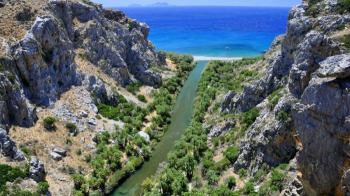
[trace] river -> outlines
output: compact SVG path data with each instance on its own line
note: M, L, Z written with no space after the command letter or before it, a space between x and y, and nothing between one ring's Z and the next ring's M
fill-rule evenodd
M173 113L172 112L171 123L169 128L163 137L161 141L156 147L152 154L152 156L149 161L145 162L143 166L131 176L114 191L113 196L137 196L141 194L141 184L147 177L151 177L157 171L159 164L167 160L167 155L173 148L175 143L182 135L189 124L190 123L193 111L193 106L195 98L197 93L197 89L200 78L203 71L208 62L206 61L198 61L196 67L190 74L177 98Z

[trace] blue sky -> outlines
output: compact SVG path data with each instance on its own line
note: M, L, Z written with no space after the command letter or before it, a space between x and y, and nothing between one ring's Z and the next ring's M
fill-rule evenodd
M173 5L186 6L192 5L193 6L215 5L218 6L253 6L286 7L291 7L291 6L299 4L301 0L214 0L216 1L210 0L91 0L98 3L102 3L105 7L114 7L127 6L133 4L147 5L159 2L166 2Z

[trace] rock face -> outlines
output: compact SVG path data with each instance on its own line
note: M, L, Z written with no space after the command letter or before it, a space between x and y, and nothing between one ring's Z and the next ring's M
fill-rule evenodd
M265 73L261 79L245 87L242 93L232 96L232 93L228 93L222 105L222 111L239 113L247 111L256 106L260 109L260 115L255 122L247 131L243 140L240 145L240 154L234 166L236 170L244 168L253 174L264 164L275 166L281 163L287 163L295 157L298 171L303 175L298 181L297 189L293 186L284 190L286 194L326 195L349 194L349 165L350 147L348 141L350 137L350 57L339 36L350 35L349 29L343 27L350 25L349 12L339 13L338 1L325 0L317 2L312 5L310 1L304 1L302 5L293 8L289 14L286 34L276 39L262 61L267 65ZM274 90L284 87L287 91L272 110L267 109L268 97ZM311 9L318 10L314 16L309 14ZM303 188L300 188L299 180L301 184Z
M45 171L44 164L40 161L34 156L31 157L29 172L29 177L37 182L40 182L45 180Z
M291 108L291 104L290 97L284 96L273 111L263 111L253 125L247 131L245 138L240 145L240 154L234 165L236 171L242 168L248 169L253 176L261 167L264 163L274 167L282 163L288 163L291 159L295 157L297 151L292 132L292 123L290 119L280 119L278 115L280 111L290 112Z
M343 169L346 168L345 162L347 161L350 151L350 147L347 141L350 135L350 112L348 109L350 105L350 94L348 89L350 88L350 81L348 77L350 65L348 54L331 57L320 63L321 67L313 77L309 85L303 93L300 103L295 106L293 114L297 132L304 148L299 152L298 158L298 163L303 174L304 179L317 194L328 194L335 191L336 187L338 186L343 175Z
M105 10L101 7L97 5L89 5L77 2L67 2L58 0L50 2L50 7L55 16L63 22L67 32L70 37L74 42L76 48L82 48L86 51L82 55L94 64L99 66L103 71L112 77L122 85L126 85L130 83L133 76L142 83L147 85L158 86L161 82L161 76L150 71L149 67L165 64L164 60L160 56L155 50L151 43L147 40L149 31L149 27L147 25L125 17L123 13L119 11L109 10ZM79 24L74 24L73 19L77 19Z
M74 85L80 85L84 82L91 93L95 98L97 103L108 103L113 105L117 104L118 100L102 81L93 76L85 76L77 71L76 54L96 65L120 84L126 85L137 80L144 84L158 87L161 83L161 76L149 70L150 66L159 66L165 64L164 56L157 53L152 45L148 40L149 28L146 24L127 18L124 13L114 10L105 10L101 6L85 1L50 0L39 2L43 9L37 12L30 8L19 10L14 20L26 22L30 27L23 38L14 41L4 38L0 34L0 127L6 129L13 125L29 127L33 125L37 119L35 106L50 106L65 92ZM0 8L5 10L7 1L0 1Z

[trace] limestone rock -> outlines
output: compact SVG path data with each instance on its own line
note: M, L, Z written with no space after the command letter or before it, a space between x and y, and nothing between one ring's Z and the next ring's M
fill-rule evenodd
M348 55L333 56L320 63L322 65L319 72L323 78L314 75L310 83L303 93L300 103L295 105L293 111L293 116L297 132L303 146L302 150L297 155L298 164L303 175L303 182L308 185L308 192L316 192L316 194L332 194L341 181L343 170L343 164L347 157L350 148L345 138L349 138L349 124L347 120L350 115L349 109L350 99L350 95L349 91L350 85L348 78L344 78L348 73L347 64ZM329 79L324 77L330 76Z
M37 182L40 182L45 180L45 171L44 164L34 156L32 156L30 161L29 176L29 177Z
M282 110L287 112L290 111L291 105L291 97L286 95L279 102L274 111L261 114L256 121L246 132L245 138L240 145L240 154L234 165L235 170L237 171L242 168L248 169L249 172L253 175L259 170L264 163L265 163L273 167L283 163L289 162L295 155L297 151L292 132L291 133L292 125L291 120L281 120L277 118L277 114Z
M146 142L150 142L150 138L149 134L144 131L139 131L141 132L136 133L143 138Z
M10 139L8 135L7 134L6 130L0 128L0 151L3 155L11 158L18 161L22 161L26 159L25 158L22 152L18 150L14 141Z
M319 77L325 78L323 77L336 77L334 78L344 79L350 76L350 54L342 54L344 55L339 55L330 57L320 63L320 67L317 72Z
M55 152L51 151L50 153L49 151L49 155L52 156L50 157L56 161L58 161L62 160L63 157L59 154Z
M221 112L228 112L232 110L232 105L231 107L232 100L236 94L237 93L235 93L231 91L227 93L224 97L224 99L222 103L221 104Z
M223 124L214 126L210 131L208 135L208 137L217 137L224 134L229 131L229 130L235 126L235 122L229 121L224 122Z
M64 157L67 155L67 151L64 149L60 147L56 147L54 148L53 148L52 152L54 152Z

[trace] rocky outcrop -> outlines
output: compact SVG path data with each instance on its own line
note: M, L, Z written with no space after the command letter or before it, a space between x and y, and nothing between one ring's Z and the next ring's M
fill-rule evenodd
M237 171L242 168L248 169L249 172L253 175L261 168L263 164L273 167L277 166L282 163L286 163L295 157L297 151L292 132L293 129L291 119L287 116L283 118L279 117L280 112L290 113L292 100L291 96L286 96L282 98L273 111L263 110L258 118L252 126L247 130L245 138L241 143L239 156L234 165L235 170Z
M115 105L118 103L118 98L112 91L109 87L105 87L107 86L99 79L98 79L94 76L86 76L85 80L83 81L83 85L86 86L87 90L91 93L93 97L95 102L99 104L102 103L104 104Z
M217 137L224 134L234 127L235 126L235 122L231 121L226 121L222 123L222 124L214 126L215 127L211 128L208 134L209 137Z
M15 160L21 161L25 159L25 158L22 152L18 150L15 144L9 137L7 134L6 130L0 128L0 151L3 155L11 158Z
M41 182L45 180L45 171L44 164L34 156L32 156L30 162L29 173L29 177L35 181L37 182Z
M313 5L307 1L291 10L288 19L287 33L273 43L262 62L266 64L266 71L262 78L245 87L242 93L231 98L232 93L228 93L222 105L222 111L239 113L247 111L256 106L260 109L260 115L252 126L247 130L244 138L240 145L240 154L234 165L235 169L245 168L253 175L264 164L275 166L281 163L287 163L296 156L298 170L302 175L301 179L297 181L289 183L283 194L297 195L301 194L312 195L332 195L336 193L349 194L349 142L350 118L349 110L350 98L349 94L350 82L350 56L347 51L336 37L340 34L349 34L348 29L344 28L350 24L348 12L344 14L338 13L339 6L337 1L327 0L318 2ZM281 87L286 88L286 92L273 109L269 110L266 103L270 94ZM310 9L316 9L315 15L310 15Z
M101 7L97 5L90 5L78 2L68 2L56 0L50 2L50 6L55 16L63 22L69 35L74 42L76 48L84 48L84 54L81 54L94 64L98 66L106 73L112 77L122 85L126 85L130 83L134 77L144 84L154 86L159 86L161 82L161 76L148 70L150 67L165 64L164 61L155 50L151 43L147 40L149 31L149 27L147 25L125 17L125 15L119 11L109 10L105 10ZM79 22L74 23L72 19L77 19Z
M54 18L50 16L37 17L32 27L32 28L23 39L11 47L11 56L12 56L18 71L19 78L22 84L27 98L36 104L43 105L48 105L57 99L58 95L65 91L72 85L77 84L77 79L76 66L74 62L74 57L73 44L70 40L66 32L62 30L58 21Z
M77 71L76 53L100 68L120 84L124 85L138 81L144 84L158 87L161 83L161 76L149 70L150 66L159 66L165 63L164 55L158 53L148 40L149 29L147 25L128 18L121 11L104 9L99 5L86 1L49 0L35 3L37 7L27 5L16 12L14 20L24 23L30 27L24 37L15 40L5 39L0 34L0 127L7 129L12 125L16 125L28 127L33 126L37 119L35 106L50 106L58 100L61 94L65 92L73 86L84 84L94 97L97 103L107 103L113 105L118 104L118 99L102 81L93 76L85 76ZM2 9L7 9L6 1L1 1ZM12 4L16 2L8 2Z
M331 57L320 63L320 69L314 74L312 79L302 96L300 103L295 105L293 115L297 132L303 146L302 150L299 153L297 158L300 169L303 174L303 179L305 183L310 185L309 189L319 194L329 194L336 191L336 187L340 185L342 177L344 174L344 168L347 168L346 164L349 154L349 145L347 141L350 136L349 111L350 97L349 90L350 86L349 73L350 63L349 59L350 55L340 55Z

